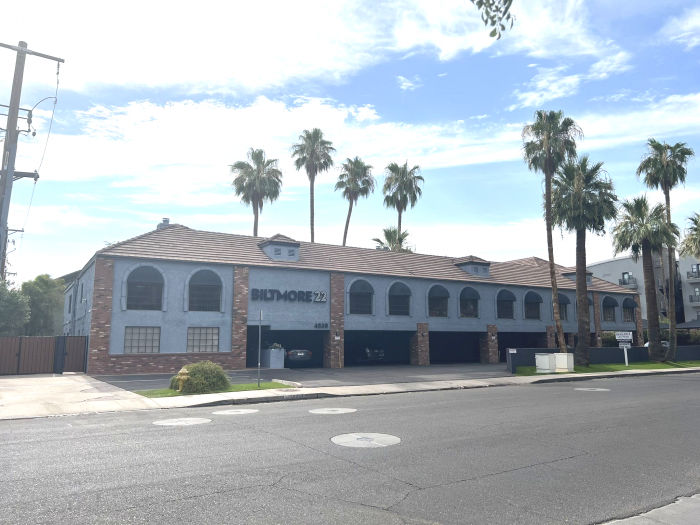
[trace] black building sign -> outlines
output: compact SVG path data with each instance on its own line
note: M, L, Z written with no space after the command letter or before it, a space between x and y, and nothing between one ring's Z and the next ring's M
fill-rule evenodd
M323 291L302 291L290 290L282 291L275 289L261 289L253 288L251 291L251 300L269 301L302 302L306 303L319 302L327 302L327 292Z

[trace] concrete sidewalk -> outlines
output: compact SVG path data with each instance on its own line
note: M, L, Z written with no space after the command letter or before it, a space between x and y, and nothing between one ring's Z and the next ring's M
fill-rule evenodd
M670 504L639 515L624 519L606 522L606 525L697 525L700 521L700 494L689 497L682 497Z
M172 397L168 398L146 398L82 374L10 376L0 378L0 419L14 419L105 412L258 403L293 400L376 395L444 390L469 389L503 386L515 386L553 382L586 381L593 379L634 376L663 375L700 372L700 367L690 368L651 370L636 370L590 374L562 374L542 376L506 377L472 380L454 380L307 388L299 384L291 384L289 389L247 391Z

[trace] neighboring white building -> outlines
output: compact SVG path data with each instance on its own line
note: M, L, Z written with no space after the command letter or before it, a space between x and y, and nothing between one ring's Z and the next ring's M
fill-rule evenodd
M682 285L682 291L685 315L685 320L690 321L700 319L700 262L696 259L688 257L682 257L679 263L679 269Z

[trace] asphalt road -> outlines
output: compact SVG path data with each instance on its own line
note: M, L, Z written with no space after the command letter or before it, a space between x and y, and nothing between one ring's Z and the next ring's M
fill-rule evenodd
M321 368L263 369L260 374L263 380L281 379L298 382L308 387L345 386L449 380L466 380L510 376L506 369L505 363L494 364L467 363L463 364L435 365L428 367L419 367L408 365L382 365L356 366L339 369ZM168 388L173 374L141 374L139 375L120 375L94 376L100 380L130 391ZM231 382L238 384L257 382L257 369L252 369L228 372Z
M700 490L700 373L521 386L276 403L259 405L136 412L0 422L0 523L311 524L588 524L633 514ZM348 448L332 443L332 436L362 432L384 433L400 437L400 444L375 448ZM209 423L191 426L156 426L153 422L180 417L211 419ZM308 410L325 407L354 407L358 412L332 415L309 414ZM251 408L260 412L244 415L215 415L213 410ZM582 391L578 388L604 388L610 391Z

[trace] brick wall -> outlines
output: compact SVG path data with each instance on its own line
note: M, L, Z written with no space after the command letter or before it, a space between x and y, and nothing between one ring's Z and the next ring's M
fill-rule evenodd
M430 365L429 342L429 327L428 323L417 323L416 333L413 334L410 341L410 365Z
M114 260L98 257L95 262L95 276L93 294L93 308L88 353L88 371L91 375L114 374L163 373L176 373L185 365L204 360L208 360L220 365L226 369L244 369L246 362L247 328L248 267L237 267L234 276L233 309L233 329L232 352L220 353L139 354L109 354L109 344L111 323L114 276Z
M489 363L494 364L499 362L498 345L498 334L497 325L487 325L487 333L481 336L480 341L480 359L481 363Z
M598 292L593 292L594 314L594 335L595 333L594 339L591 344L597 347L602 347L602 337L601 322L600 301Z
M344 321L345 317L344 310L345 300L344 275L340 273L331 273L330 278L330 326L329 330L324 337L324 367L329 368L344 368Z

